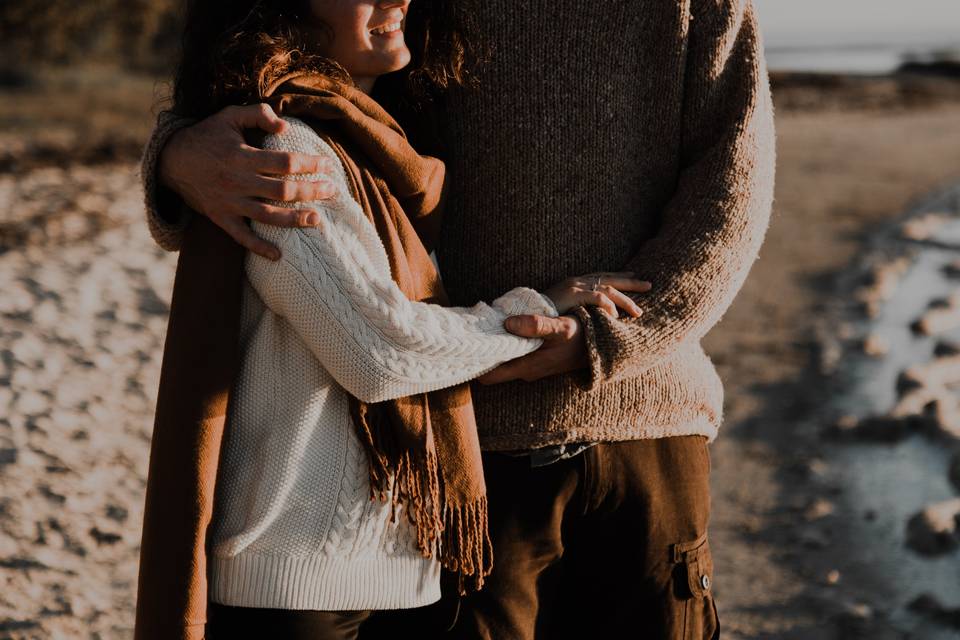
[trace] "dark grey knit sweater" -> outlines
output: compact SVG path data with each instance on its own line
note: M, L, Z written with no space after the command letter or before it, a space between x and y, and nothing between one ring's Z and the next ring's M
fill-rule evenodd
M613 320L591 308L577 310L589 343L591 371L526 382L474 387L474 400L483 446L489 450L518 449L575 441L624 440L699 433L714 438L722 419L722 384L698 341L724 314L755 260L768 223L773 194L774 136L771 99L754 10L749 0L659 0L642 3L621 0L587 3L562 0L488 0L477 3L478 17L495 51L481 73L482 90L449 94L440 105L440 132L445 145L451 189L438 255L444 283L454 303L465 305L494 298L518 284L542 289L567 276L605 270L631 270L653 283L653 290L635 297L645 313L638 319ZM158 243L175 250L182 225L165 223L157 214L154 179L156 156L168 136L185 122L165 115L144 155L144 175L150 224Z

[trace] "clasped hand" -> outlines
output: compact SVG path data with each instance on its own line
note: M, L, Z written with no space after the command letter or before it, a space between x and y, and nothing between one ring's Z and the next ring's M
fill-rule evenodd
M531 381L580 369L589 366L587 347L582 328L576 318L564 314L579 305L593 305L609 316L617 317L619 308L631 317L639 317L642 309L626 294L650 291L651 283L637 278L630 272L596 273L564 279L544 292L554 303L560 315L556 318L534 315L511 316L505 322L505 328L517 336L543 339L543 344L537 351L505 363L480 377L477 381L483 384L494 384L515 380Z

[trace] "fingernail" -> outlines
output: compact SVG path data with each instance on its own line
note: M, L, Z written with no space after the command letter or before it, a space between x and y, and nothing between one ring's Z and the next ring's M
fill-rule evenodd
M306 224L312 226L316 226L319 222L319 214L315 213L309 213L306 217Z
M509 330L513 330L517 329L518 322L514 316L509 316L505 321L505 327Z
M275 261L279 260L281 256L279 251L274 249L269 251L268 256L270 260Z

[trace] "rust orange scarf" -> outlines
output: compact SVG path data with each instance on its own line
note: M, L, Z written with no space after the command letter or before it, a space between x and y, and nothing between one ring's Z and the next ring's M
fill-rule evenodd
M439 543L440 559L446 568L460 574L462 589L468 576L478 589L491 568L492 554L487 528L487 506L479 444L469 385L463 385L371 405L352 397L351 414L368 455L372 492L383 500L391 483L394 505L402 503L410 520L417 527L419 548L426 555L434 555ZM393 279L409 300L443 304L450 304L424 242L432 244L437 230L444 183L444 166L439 160L416 153L397 123L378 103L356 88L318 74L298 72L277 79L265 92L265 100L278 114L298 117L313 126L337 153L345 169L354 196L376 228L388 256Z

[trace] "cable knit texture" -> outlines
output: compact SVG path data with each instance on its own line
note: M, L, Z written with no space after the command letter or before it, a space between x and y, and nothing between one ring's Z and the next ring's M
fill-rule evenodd
M386 609L422 606L439 599L439 562L418 552L414 529L401 511L392 523L390 505L371 500L367 461L349 414L348 393L371 403L452 386L538 348L540 342L506 334L502 323L509 314L536 313L557 316L550 299L528 288L515 288L488 305L480 302L469 308L448 307L409 301L392 280L386 252L375 229L351 195L342 168L334 177L340 195L333 200L310 204L322 217L318 228L284 229L254 223L257 232L280 246L284 257L276 263L247 253L241 319L242 360L221 459L212 529L210 598L234 606L327 610ZM266 137L264 148L324 155L340 163L333 151L305 122L287 117L288 133Z
M513 2L493 0L476 3L474 13L494 49L491 61L480 72L480 91L451 91L425 116L438 127L451 186L438 252L445 288L456 305L487 299L520 283L542 290L564 277L604 270L632 270L653 283L652 291L634 296L645 313L638 319L609 319L590 307L576 310L589 344L590 370L536 381L474 387L474 403L483 448L496 450L519 449L579 441L611 441L701 433L713 439L722 420L723 392L719 377L698 341L726 312L758 254L768 224L773 195L775 154L772 102L755 12L751 0L684 0L641 5L627 0L609 0L601 4L531 0L519 12ZM551 15L551 29L543 30L542 15ZM616 46L597 46L616 34ZM412 133L416 121L402 122Z

